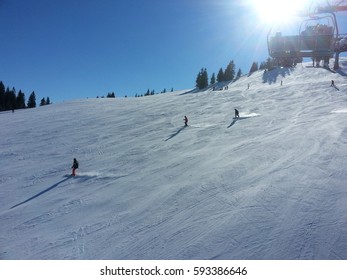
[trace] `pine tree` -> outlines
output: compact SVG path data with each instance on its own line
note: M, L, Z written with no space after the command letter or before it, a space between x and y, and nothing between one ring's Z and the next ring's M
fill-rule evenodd
M206 88L208 85L208 75L207 70L206 68L202 68L200 72L198 74L196 80L196 87L200 89Z
M25 102L25 97L24 93L20 90L18 93L16 100L16 108L19 109L24 109L26 107Z
M250 74L258 70L258 63L257 62L253 62L251 68L249 72L250 72Z
M203 88L206 88L208 85L208 76L207 69L205 68L202 74L202 84Z
M40 104L40 106L45 106L46 105L46 101L45 98L42 98Z
M12 110L16 109L16 92L14 87L11 91L7 86L4 97L4 110Z
M215 73L213 73L211 78L210 83L212 85L216 83Z
M237 79L238 79L242 76L242 72L240 67L237 73L236 78Z
M222 68L221 67L217 75L217 82L221 82L225 81L224 76L224 72Z
M5 86L1 80L0 82L0 111L6 110L5 109Z
M224 81L232 81L234 79L235 75L235 66L234 61L231 61L227 66L224 72Z
M35 108L36 106L36 96L34 90L29 97L27 105L28 108Z
M115 94L113 91L112 93L108 93L107 96L107 98L115 98Z
M196 87L200 89L201 79L202 79L201 76L201 71L200 71L197 76L196 79Z
M10 93L10 105L9 109L12 110L17 109L17 102L16 91L13 89Z

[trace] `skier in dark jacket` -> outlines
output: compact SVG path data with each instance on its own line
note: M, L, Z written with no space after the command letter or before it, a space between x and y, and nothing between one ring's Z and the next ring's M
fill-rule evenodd
M187 116L184 116L184 120L185 126L188 126L188 120Z
M234 116L235 120L237 118L239 118L239 112L236 108L235 110L235 118Z
M78 170L79 164L76 158L73 159L73 164L71 168L72 168L72 176L75 176L76 175L75 172L77 168Z

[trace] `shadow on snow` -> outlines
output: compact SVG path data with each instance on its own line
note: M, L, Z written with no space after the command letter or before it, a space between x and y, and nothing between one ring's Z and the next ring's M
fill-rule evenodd
M188 126L183 126L183 127L179 129L169 137L164 141L167 141L178 135L181 131L187 127Z
M340 90L336 85L332 85L332 87L333 87L337 90L339 91Z
M58 186L71 178L72 178L72 176L68 176L68 177L60 181L48 188L33 196L26 200L11 207L10 209L12 209L16 207L26 203L36 198L53 189L57 187Z
M242 120L255 117L260 115L256 114L250 114L252 115L247 115L236 118L233 118L233 120L229 125L227 128L229 128L235 124L237 122L235 121Z
M290 75L291 71L293 71L293 68L283 67L277 67L269 71L267 70L264 71L262 79L263 79L263 83L265 83L272 84L277 82L278 75L284 78L288 75Z
M234 125L239 118L233 118L233 120L227 128L229 128Z

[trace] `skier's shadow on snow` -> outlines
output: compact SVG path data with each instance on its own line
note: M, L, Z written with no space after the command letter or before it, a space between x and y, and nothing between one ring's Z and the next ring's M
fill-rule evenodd
M232 126L236 123L236 121L240 120L244 120L258 115L254 115L252 116L245 116L234 118L233 119L233 120L227 128L230 128Z
M187 127L188 126L183 126L183 127L179 129L169 137L164 141L167 141L178 135L181 131Z
M54 188L55 188L69 179L73 177L70 176L62 180L48 188L33 196L26 200L11 207L10 209L12 209L16 207L26 203L34 199L51 190Z
M337 90L339 91L340 89L335 85L330 85L333 87Z
M229 128L235 124L238 119L239 121L239 118L233 118L233 120L227 128Z

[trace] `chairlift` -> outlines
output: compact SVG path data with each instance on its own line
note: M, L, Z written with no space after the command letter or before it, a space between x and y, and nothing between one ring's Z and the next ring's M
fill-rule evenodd
M335 45L338 35L338 29L336 19L334 13L328 14L320 16L310 16L301 23L298 35L284 36L278 31L274 36L270 36L271 32L271 28L267 37L268 51L270 56L281 66L292 66L302 61L304 57L309 57L317 61L323 60L326 66L329 62L329 58L332 58L335 51Z

